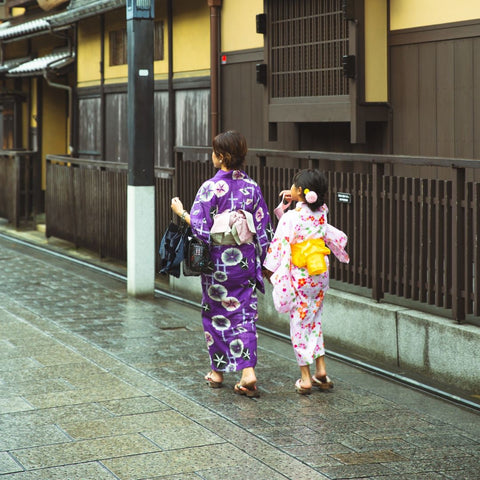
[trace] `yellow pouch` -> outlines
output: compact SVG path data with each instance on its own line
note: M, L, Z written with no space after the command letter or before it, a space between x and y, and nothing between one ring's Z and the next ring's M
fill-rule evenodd
M320 238L316 239L312 239L299 243L291 244L292 258L292 263L299 268L307 267L308 273L312 276L321 274L327 271L327 267L325 259L325 255L329 255L331 252L325 245L324 240Z

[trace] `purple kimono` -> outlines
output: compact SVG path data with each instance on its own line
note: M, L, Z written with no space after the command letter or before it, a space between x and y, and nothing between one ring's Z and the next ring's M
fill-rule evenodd
M211 257L215 267L213 274L202 274L202 320L212 368L217 371L232 372L257 365L257 344L256 321L258 317L257 308L257 288L264 294L264 287L262 275L262 265L272 234L268 210L259 186L241 170L227 171L219 170L213 178L203 183L198 191L190 213L192 231L194 235L210 244ZM232 211L243 210L252 213L256 232L256 237L252 243L225 245L215 245L210 242L210 233L214 216L227 210Z

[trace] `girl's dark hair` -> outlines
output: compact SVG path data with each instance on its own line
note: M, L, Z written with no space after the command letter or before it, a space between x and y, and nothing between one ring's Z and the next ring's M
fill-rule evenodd
M305 169L297 172L293 178L293 184L297 187L302 187L302 194L307 189L316 193L317 195L317 201L312 203L305 202L312 211L316 211L325 203L325 199L328 188L328 182L324 173L318 170L312 169Z
M212 145L214 151L217 156L222 155L225 166L230 170L242 169L247 151L247 143L245 137L240 133L233 130L218 134L213 140Z

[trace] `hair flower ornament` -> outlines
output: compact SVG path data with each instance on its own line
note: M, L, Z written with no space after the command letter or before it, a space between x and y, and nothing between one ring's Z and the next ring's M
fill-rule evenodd
M317 192L311 191L308 188L303 191L304 195L307 202L308 203L314 203L317 201L318 197L316 193Z

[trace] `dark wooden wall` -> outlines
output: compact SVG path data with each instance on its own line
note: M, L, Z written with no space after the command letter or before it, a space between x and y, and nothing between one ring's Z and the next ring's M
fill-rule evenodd
M240 131L245 135L250 148L298 149L298 138L296 125L289 123L280 123L276 125L276 140L269 135L269 129L266 111L266 87L256 82L256 65L263 62L264 49L256 49L238 52L224 52L227 61L221 67L221 110L220 127L222 131L233 129Z
M127 96L127 85L116 85L106 87L103 96L98 86L78 90L78 111L79 127L78 154L80 158L99 159L122 163L128 163ZM174 91L175 125L173 130L169 129L169 98L166 82L158 82L155 87L154 97L155 119L155 166L160 167L174 166L173 152L170 159L169 140L170 131L175 133L174 143L180 145L205 146L210 144L209 134L210 130L210 97L209 82L204 79L196 79L183 82L176 82ZM103 155L102 136L102 110L105 110L105 155ZM104 108L102 108L102 98L104 98Z
M79 110L79 137L80 141L78 154L80 158L97 159L100 157L102 149L101 109L101 102L99 97L85 97L79 99L78 112Z
M294 150L315 150L345 152L389 153L388 132L387 123L375 122L367 123L366 134L367 139L365 144L358 144L354 145L350 143L350 125L346 123L299 123L279 122L273 125L268 123L266 87L256 82L256 65L263 62L264 52L263 49L230 53L225 51L226 63L222 65L221 74L222 83L221 88L221 130L236 129L244 133L251 148L264 148ZM275 134L272 138L272 128Z
M480 158L480 137L478 133L480 118L480 20L458 24L394 32L390 33L391 83L391 101L393 112L393 154L454 157L459 158Z
M128 113L127 108L127 93L111 93L106 96L106 149L105 147L106 156L105 160L123 163L128 163L128 141L127 118Z

